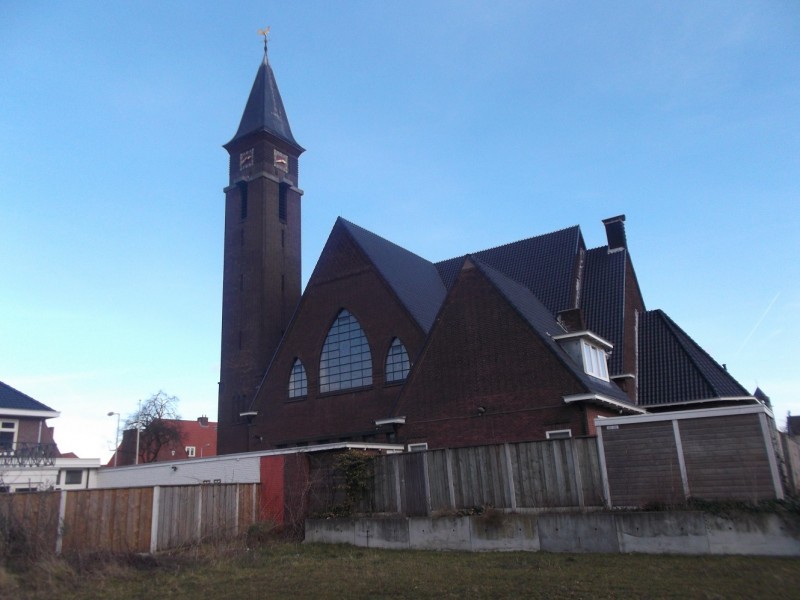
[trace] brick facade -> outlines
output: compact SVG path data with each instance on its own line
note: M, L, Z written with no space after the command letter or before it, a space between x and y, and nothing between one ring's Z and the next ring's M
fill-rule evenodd
M376 430L375 421L388 416L402 386L385 382L384 371L386 355L395 336L404 344L412 361L421 349L424 339L423 333L372 265L342 227L336 227L328 242L287 333L253 406L258 413L250 429L251 450L306 443L349 441L386 441L386 437ZM365 388L319 394L319 369L322 346L333 321L341 309L347 309L356 317L368 340L372 359L373 384ZM289 400L288 383L291 369L296 357L301 360L306 370L308 381L308 393L305 397Z
M396 413L406 417L406 424L400 428L400 436L404 442L427 442L429 448L465 446L546 438L546 431L570 429L573 435L588 435L584 406L565 405L563 396L587 391L562 362L477 268L465 268L449 294L420 359L403 390Z

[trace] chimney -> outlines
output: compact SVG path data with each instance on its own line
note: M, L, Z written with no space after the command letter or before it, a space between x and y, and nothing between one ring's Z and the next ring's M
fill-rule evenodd
M557 318L558 322L563 326L568 333L587 330L586 328L581 308L574 308L561 311L558 313Z
M202 427L208 427L209 420L207 416L202 416L197 419L198 424Z
M618 250L627 248L624 222L625 220L625 215L619 215L614 217L608 218L602 221L605 227L609 252L613 252Z

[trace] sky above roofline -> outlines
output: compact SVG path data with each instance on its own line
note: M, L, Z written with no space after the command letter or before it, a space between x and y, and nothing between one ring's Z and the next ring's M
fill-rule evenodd
M759 386L772 398L779 423L800 410L795 350L800 290L798 190L800 175L800 4L793 0L766 2L529 2L515 1L350 3L174 2L101 3L79 0L65 4L4 3L0 11L0 73L0 194L4 227L0 240L0 379L62 413L52 424L61 449L83 457L110 456L116 424L107 412L133 413L137 401L162 389L181 398L182 417L216 416L222 276L223 187L228 184L226 143L236 131L264 51L257 29L272 26L269 56L294 137L307 151L300 157L305 282L338 215L434 262L580 224L588 248L606 243L602 219L625 213L628 243L648 310L660 307L749 390Z

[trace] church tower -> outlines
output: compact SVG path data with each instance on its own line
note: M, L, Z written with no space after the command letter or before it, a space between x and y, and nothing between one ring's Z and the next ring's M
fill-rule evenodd
M256 390L282 337L301 295L301 191L298 187L298 159L304 149L294 140L268 57L265 37L264 57L258 71L236 134L224 147L229 152L229 184L225 189L225 219L220 382L218 404L218 450L220 454L249 451L250 445L247 413Z

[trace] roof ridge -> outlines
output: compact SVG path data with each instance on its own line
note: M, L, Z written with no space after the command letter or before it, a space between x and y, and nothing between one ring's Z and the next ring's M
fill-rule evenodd
M336 219L340 221L349 229L354 228L385 243L395 247L405 253L432 265L435 267L435 264L427 259L388 239L367 229L340 216Z
M436 265L468 255L475 255L489 252L503 248L525 243L534 240L563 233L569 231L576 230L580 233L580 225L574 225L553 231L533 236L487 248L482 249L468 253L441 260L434 263Z

